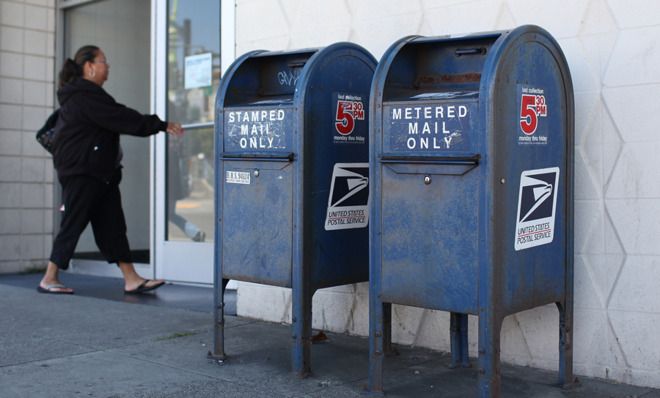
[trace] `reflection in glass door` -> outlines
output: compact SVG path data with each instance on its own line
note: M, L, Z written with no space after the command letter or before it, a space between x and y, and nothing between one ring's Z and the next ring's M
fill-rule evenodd
M186 131L183 138L168 137L167 156L167 217L168 221L167 240L188 240L199 242L213 239L213 196L213 138L214 100L220 77L220 35L219 31L220 3L214 0L169 0L168 19L168 102L167 111L168 119L181 122Z
M182 138L167 136L164 148L165 162L165 203L162 207L165 221L163 230L163 243L162 272L158 275L171 280L201 283L212 283L213 268L214 208L214 136L213 130L215 94L219 85L221 68L220 47L220 2L216 0L168 0L167 17L166 112L168 120L181 123L186 131Z
M187 241L198 242L213 241L214 225L214 201L213 136L213 127L192 128L188 127L185 134L181 139L168 136L167 157L167 231L167 239L171 241Z

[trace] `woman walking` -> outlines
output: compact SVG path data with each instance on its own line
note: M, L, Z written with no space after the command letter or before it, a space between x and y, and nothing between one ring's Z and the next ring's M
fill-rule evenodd
M115 101L102 87L108 78L110 65L103 51L99 47L89 45L80 48L72 59L66 60L59 74L59 87L57 95L60 106L53 144L53 161L62 190L62 217L59 231L55 239L46 271L37 289L41 293L72 294L73 290L59 282L58 271L67 269L78 241L87 224L91 223L96 243L107 261L118 265L123 275L125 293L142 293L156 289L164 284L164 280L153 280L142 278L135 270L126 233L126 224L121 202L119 186L122 176L120 134L147 137L162 131L176 135L184 134L180 124L162 121L157 115L144 115Z

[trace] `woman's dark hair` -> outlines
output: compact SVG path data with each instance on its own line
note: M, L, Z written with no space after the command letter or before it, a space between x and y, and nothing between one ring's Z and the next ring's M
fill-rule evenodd
M99 47L92 45L85 45L76 52L74 59L68 58L64 63L59 73L59 87L63 86L67 83L71 82L74 78L82 76L83 72L83 67L86 62L93 62L99 51Z

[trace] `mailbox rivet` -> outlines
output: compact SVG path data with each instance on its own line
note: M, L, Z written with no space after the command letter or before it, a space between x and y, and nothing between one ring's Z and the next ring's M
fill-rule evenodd
M254 177L259 177L259 170L254 170L253 173Z
M505 184L506 183L506 179L505 178L501 178L500 181L501 184Z
M429 185L431 182L432 181L430 175L429 177L428 175L424 177L424 184Z

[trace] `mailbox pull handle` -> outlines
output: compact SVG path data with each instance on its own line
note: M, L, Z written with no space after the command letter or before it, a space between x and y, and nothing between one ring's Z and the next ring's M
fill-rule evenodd
M396 155L385 155L381 156L380 161L383 163L404 163L427 164L454 164L475 165L479 165L480 154L458 157L442 156L418 156Z
M474 48L457 48L455 51L456 56L471 55L481 55L486 54L487 51L485 47L476 47Z
M294 152L270 152L268 153L224 153L220 156L222 160L230 160L271 161L289 161L289 162L294 160Z
M300 68L304 67L307 61L307 58L303 59L297 60L293 60L289 61L288 65L290 69Z

